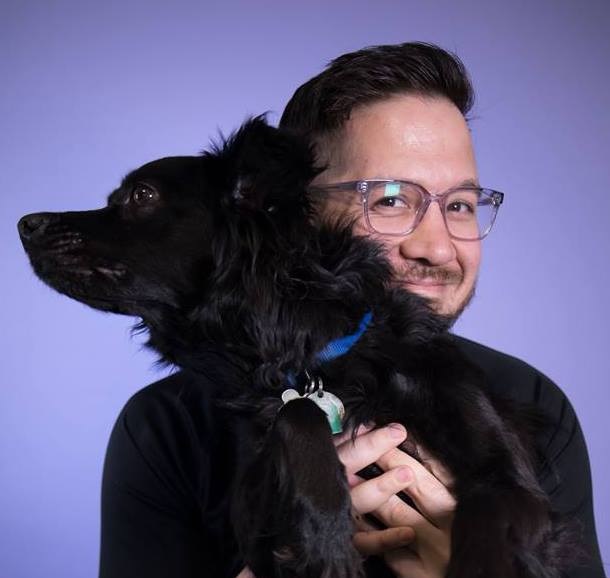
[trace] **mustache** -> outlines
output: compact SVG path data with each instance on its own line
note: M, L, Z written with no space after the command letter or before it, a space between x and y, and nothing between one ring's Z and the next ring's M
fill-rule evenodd
M458 270L450 269L439 267L429 267L417 264L404 267L396 273L397 280L402 282L409 281L415 282L425 280L431 280L446 283L453 283L457 284L462 282L464 277L462 271Z

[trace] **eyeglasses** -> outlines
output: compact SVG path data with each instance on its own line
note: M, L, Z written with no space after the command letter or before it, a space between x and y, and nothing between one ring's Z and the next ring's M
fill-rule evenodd
M310 187L311 192L353 191L360 193L366 223L371 231L384 235L404 236L414 231L423 218L431 203L438 202L449 234L453 239L471 241L483 239L491 230L499 208L503 201L504 194L494 190L472 186L457 187L440 194L431 194L423 186L407 181L383 179L374 179L336 183Z

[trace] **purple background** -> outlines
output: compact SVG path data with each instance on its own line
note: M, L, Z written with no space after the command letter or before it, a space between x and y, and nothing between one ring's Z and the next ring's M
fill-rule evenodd
M610 561L610 522L602 517L610 508L610 481L608 421L609 316L610 114L610 3L599 1L488 2L311 1L307 2L108 2L3 0L0 10L1 105L0 246L2 268L0 418L0 577L5 578L44 576L81 577L97 572L100 476L106 442L117 413L132 393L162 375L152 368L153 356L140 350L141 338L129 340L130 319L102 314L54 293L35 278L19 243L15 225L21 214L43 210L74 210L98 207L128 169L162 155L197 153L221 130L230 132L248 115L270 110L274 122L294 89L336 55L366 45L419 39L436 42L459 53L472 73L478 96L473 127L482 183L508 193L495 230L487 241L478 297L458 325L457 332L528 360L559 383L571 399L581 419L592 459L599 541L604 559Z

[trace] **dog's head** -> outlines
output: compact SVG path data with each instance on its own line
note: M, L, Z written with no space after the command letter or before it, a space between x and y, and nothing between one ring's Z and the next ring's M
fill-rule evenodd
M32 214L23 217L17 226L35 273L54 289L95 308L144 318L157 308L183 308L201 299L212 278L222 274L227 260L240 246L260 242L249 223L253 220L288 245L307 224L309 209L304 189L315 173L310 149L299 139L270 127L259 117L248 122L227 141L200 156L163 158L146 164L127 175L119 187L109 195L106 207L94 211Z
M299 137L268 126L260 117L250 121L226 141L199 156L165 158L148 163L127 175L119 187L109 195L107 207L91 211L24 215L17 227L36 274L51 287L94 308L140 317L150 333L149 345L157 350L165 360L180 364L190 363L203 342L216 342L257 357L260 366L298 365L333 338L354 332L363 316L384 291L391 272L379 246L361 237L353 237L349 222L320 223L307 195L308 184L317 173L311 148Z

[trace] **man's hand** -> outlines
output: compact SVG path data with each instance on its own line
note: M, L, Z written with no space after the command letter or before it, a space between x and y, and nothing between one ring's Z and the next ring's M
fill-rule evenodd
M450 557L450 539L452 518L456 503L448 488L451 483L451 476L439 463L428 456L423 448L418 447L423 464L396 448L406 439L407 433L402 425L394 424L375 430L360 428L354 441L349 437L338 438L337 443L338 454L346 469L351 492L352 504L358 532L354 535L354 544L363 555L382 555L390 568L401 578L436 578L444 576ZM382 475L367 481L355 474L360 470L371 463L375 463L385 471ZM370 513L387 528L379 530L365 520L362 515ZM411 507L394 494L402 490L412 499L419 511Z

